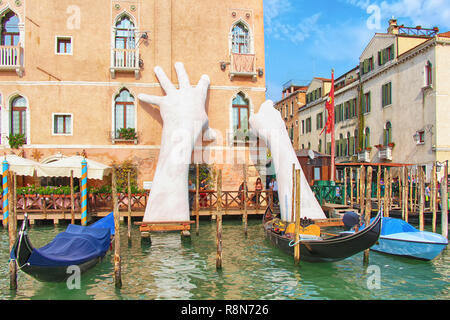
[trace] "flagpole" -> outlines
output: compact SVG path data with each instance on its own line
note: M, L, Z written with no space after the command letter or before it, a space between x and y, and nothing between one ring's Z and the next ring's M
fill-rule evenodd
M334 119L336 115L335 115L333 111L333 118L331 124L332 129L331 132L331 176L330 174L331 181L335 181L335 175L336 171L335 166L335 121ZM332 83L331 83L333 95L332 100L332 107L334 111L334 69L332 69Z

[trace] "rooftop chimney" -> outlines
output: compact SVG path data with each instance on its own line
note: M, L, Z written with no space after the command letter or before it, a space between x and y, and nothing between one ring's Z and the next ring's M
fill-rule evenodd
M389 20L389 25L388 30L387 30L389 34L398 34L399 32L399 26L397 24L397 18L396 20L393 16L392 19Z

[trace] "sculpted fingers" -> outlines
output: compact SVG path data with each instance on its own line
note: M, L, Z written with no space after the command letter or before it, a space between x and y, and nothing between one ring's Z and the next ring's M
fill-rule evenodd
M178 62L175 63L175 68L177 75L180 87L180 89L182 89L190 87L190 83L189 78L183 64L184 63Z
M209 76L203 74L199 81L196 88L201 95L204 100L206 100L207 95L210 84L210 80Z
M161 86L166 93L168 95L176 90L175 86L174 86L165 73L161 67L157 66L154 69L154 71L161 85Z
M138 99L144 102L151 104L157 105L161 105L163 98L164 97L159 96L155 96L144 94L139 94L138 97Z

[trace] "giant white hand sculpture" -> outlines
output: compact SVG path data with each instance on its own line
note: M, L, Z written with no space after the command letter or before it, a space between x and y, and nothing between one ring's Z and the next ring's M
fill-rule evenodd
M208 129L208 119L205 109L205 105L210 81L208 76L203 75L195 88L190 85L188 76L182 63L176 62L175 67L179 82L179 89L177 90L160 67L155 67L154 71L166 95L165 97L141 94L137 97L142 101L159 106L163 124L160 152L149 198L147 204L143 221L147 222L176 221L190 221L188 194L188 174L191 157L194 146L202 131Z
M293 183L292 168L295 163L295 169L301 169L301 218L306 217L312 219L325 219L326 217L311 189L302 170L286 130L284 121L282 120L280 112L275 109L272 101L269 100L262 104L258 113L251 116L249 120L251 129L262 139L263 139L270 150L272 156L272 160L276 175L278 187L278 192L280 205L281 219L285 221L291 221L292 217L292 181Z

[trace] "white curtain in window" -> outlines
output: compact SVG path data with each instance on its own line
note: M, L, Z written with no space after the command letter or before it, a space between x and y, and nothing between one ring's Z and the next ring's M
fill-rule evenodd
M238 108L233 108L232 113L232 119L233 129L236 130L238 129L239 123L239 112Z
M134 106L130 105L128 105L126 111L126 127L129 128L134 128L135 126L135 119L134 110Z
M240 119L241 129L242 131L247 130L248 130L248 109L244 108L240 108Z
M124 128L124 114L123 110L124 106L122 105L116 105L115 120L115 125L116 131L122 128Z

